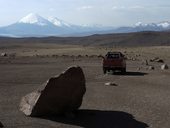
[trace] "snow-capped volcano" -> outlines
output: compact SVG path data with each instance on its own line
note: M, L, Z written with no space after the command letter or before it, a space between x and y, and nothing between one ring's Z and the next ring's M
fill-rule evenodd
M85 28L81 26L70 24L64 21L57 18L51 17L48 19L44 18L37 14L31 13L30 13L17 22L8 26L2 27L0 29L0 35L7 35L24 36L58 36L73 35L75 34L87 32L92 31L88 29L90 28Z
M38 14L31 13L29 14L25 17L23 17L20 21L19 19L18 23L33 24L34 24L42 26L48 25L50 22L44 18L38 15Z

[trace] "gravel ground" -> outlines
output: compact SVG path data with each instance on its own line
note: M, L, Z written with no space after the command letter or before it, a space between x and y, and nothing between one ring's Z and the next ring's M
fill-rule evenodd
M114 74L108 73L105 76L102 71L102 66L101 59L99 58L80 57L75 59L71 57L57 57L59 58L51 57L18 57L14 58L0 58L0 120L6 128L53 128L82 127L91 128L91 127L112 128L169 128L170 124L170 87L170 71L160 71L160 64L154 63L155 70L148 70L146 65L142 65L141 61L127 61L127 72L124 76L119 73ZM73 118L68 118L63 116L35 118L27 117L20 112L18 107L22 96L23 96L37 88L52 76L57 75L71 65L78 65L82 67L86 77L86 86L87 90L80 110L75 113L77 117ZM113 82L118 86L106 86L105 82ZM141 66L140 70L137 69Z

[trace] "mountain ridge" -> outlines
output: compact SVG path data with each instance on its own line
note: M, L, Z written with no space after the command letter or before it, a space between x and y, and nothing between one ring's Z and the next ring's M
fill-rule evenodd
M96 34L100 34L119 33L129 33L133 32L152 31L169 31L170 29L170 22L166 21L157 23L153 23L145 24L141 22L136 23L134 26L128 26L116 28L115 27L99 26L83 26L71 24L55 17L45 18L37 14L31 13L21 19L17 22L13 24L4 27L0 27L0 35L3 35L17 37L35 37L54 36L86 36Z

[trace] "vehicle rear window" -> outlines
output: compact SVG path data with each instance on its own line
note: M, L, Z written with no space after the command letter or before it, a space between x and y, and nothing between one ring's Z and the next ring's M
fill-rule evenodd
M120 58L120 54L108 54L107 57L109 59L115 59Z

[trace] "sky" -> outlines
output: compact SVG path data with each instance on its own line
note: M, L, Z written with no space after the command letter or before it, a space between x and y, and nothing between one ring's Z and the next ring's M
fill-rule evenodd
M90 25L94 24L106 26L112 26L116 27L123 26L131 26L138 22L148 23L166 21L170 21L170 0L0 0L0 26L5 26L16 22L30 13L35 13L40 15L45 18L53 16L73 24L80 25Z

